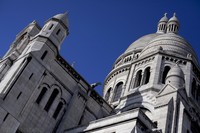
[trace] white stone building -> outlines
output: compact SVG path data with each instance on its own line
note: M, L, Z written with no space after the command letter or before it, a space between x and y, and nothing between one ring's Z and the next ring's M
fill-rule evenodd
M155 132L166 133L199 133L200 129L200 69L197 57L191 45L183 38L178 33L180 24L175 14L172 18L168 19L166 15L158 21L158 28L156 33L146 35L140 38L131 44L124 53L117 58L110 73L108 75L105 80L103 92L103 98L96 93L92 86L85 81L59 54L61 43L68 34L68 24L66 14L58 14L47 21L42 28L34 21L18 34L10 49L0 61L0 133L7 133L87 133L151 133Z

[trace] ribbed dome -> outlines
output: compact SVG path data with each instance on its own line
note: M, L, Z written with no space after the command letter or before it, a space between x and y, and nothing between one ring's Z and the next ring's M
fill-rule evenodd
M185 39L178 35L173 33L166 33L168 34L163 34L156 37L152 40L149 43L142 51L140 55L140 57L148 56L149 55L153 52L161 48L159 47L161 47L164 52L169 54L172 55L187 57L188 54L191 54L195 62L198 63L197 61L197 57L193 49L190 45Z
M147 46L150 41L159 35L162 35L158 33L153 33L155 34L149 34L142 37L133 42L127 49L124 53L126 53L136 50L141 50L146 46Z

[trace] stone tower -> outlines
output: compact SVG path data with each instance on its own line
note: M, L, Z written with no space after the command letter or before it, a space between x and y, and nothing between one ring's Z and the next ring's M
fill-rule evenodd
M93 120L95 120L107 116L112 112L112 108L107 104L77 72L60 56L59 51L64 38L68 35L68 26L67 14L59 14L49 19L42 28L34 21L19 33L8 51L0 61L0 133L50 133L55 132L62 133L65 129L73 128L81 124L86 124Z

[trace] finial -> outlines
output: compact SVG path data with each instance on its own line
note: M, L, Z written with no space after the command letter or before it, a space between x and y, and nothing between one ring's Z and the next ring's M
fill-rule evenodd
M35 19L32 23L32 24L36 24L37 22Z
M32 21L29 25L33 25L37 24L36 20Z
M164 13L164 17L167 17L167 13Z
M66 11L65 10L64 15L68 15L68 11Z
M76 62L74 60L71 65L74 69L74 66Z
M176 17L176 13L174 12L173 16Z

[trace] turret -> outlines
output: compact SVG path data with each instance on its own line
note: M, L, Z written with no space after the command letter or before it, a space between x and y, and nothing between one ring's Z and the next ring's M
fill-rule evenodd
M65 12L64 14L60 14L56 15L48 20L45 24L44 26L38 35L41 36L51 39L49 40L54 44L58 51L59 50L60 50L61 45L64 39L68 34L69 33L68 30L68 24L67 15Z
M157 32L158 33L166 33L167 27L168 18L167 17L167 13L165 13L163 17L162 17L158 23Z
M172 18L171 17L167 24L167 33L173 33L177 34L179 29L180 23L179 25L179 21L176 16L176 14L175 12Z
M182 70L178 64L176 64L168 73L166 78L166 82L168 85L168 83L172 85L177 88L181 88L184 87L185 82L184 78L184 74Z
M41 29L37 23L38 22L34 21L32 22L27 26L19 33L16 36L16 38L12 44L7 52L4 56L3 58L7 58L6 57L11 55L15 50L15 54L16 58L15 56L16 59L23 51L27 45L29 41L30 37L33 37L38 34ZM15 60L14 58L13 60Z

